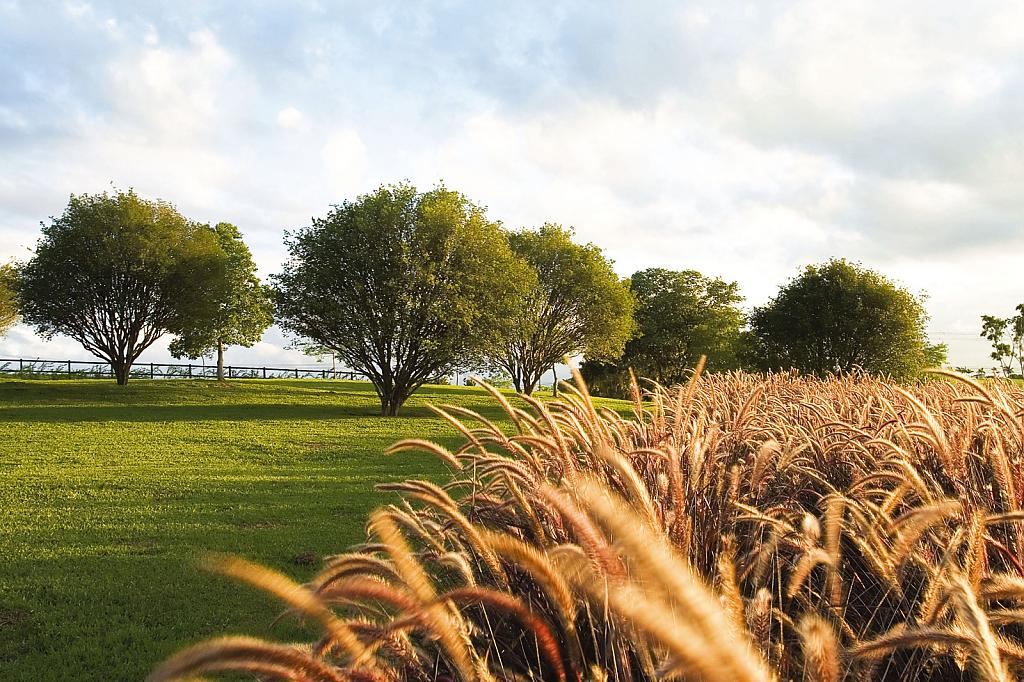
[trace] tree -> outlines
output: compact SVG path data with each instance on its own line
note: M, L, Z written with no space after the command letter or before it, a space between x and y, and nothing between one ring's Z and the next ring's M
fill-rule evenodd
M17 273L15 267L11 264L0 265L0 335L5 334L17 321L19 314L19 309L16 291L16 281Z
M42 226L42 235L30 260L19 267L15 290L22 307L22 317L45 339L61 333L76 340L88 351L110 364L119 385L127 384L132 365L141 353L164 334L182 332L191 317L208 315L207 290L223 276L225 256L211 230L183 218L169 202L144 200L132 190L90 195L72 195L63 215Z
M694 368L702 356L707 356L707 370L733 369L737 364L737 346L745 316L737 306L742 300L736 283L708 277L692 270L677 271L655 268L636 272L630 279L631 290L637 302L636 321L638 330L636 336L628 342L622 359L618 364L632 367L639 375L654 379L665 385L686 381L686 373Z
M566 356L585 354L588 360L613 360L621 355L626 341L632 333L634 304L627 285L616 274L599 248L591 244L581 245L572 241L573 232L554 224L547 224L538 230L509 234L512 251L533 267L536 276L529 279L527 292L519 301L518 309L505 337L495 350L492 361L510 374L517 390L529 395L534 390L542 375Z
M847 372L858 369L903 380L915 377L924 368L945 361L945 345L929 345L924 331L928 317L921 300L878 273L842 259L833 259L823 264L807 266L802 273L783 287L775 298L764 306L754 309L750 319L750 339L761 368L768 370L793 368L818 375Z
M738 305L742 300L737 284L705 276L694 270L675 271L659 268L651 268L634 273L629 280L630 289L636 302L636 333L627 343L621 359L612 363L587 360L581 367L581 372L595 394L623 396L628 392L630 367L639 376L669 385L686 381L688 372L696 366L702 356L707 357L707 370L723 370L736 368L744 316Z
M271 291L262 285L256 274L256 264L237 227L229 223L219 223L211 230L225 255L225 265L221 279L212 283L206 294L211 305L207 308L208 315L201 317L197 315L191 316L181 334L169 345L173 357L198 358L216 352L217 374L219 380L224 380L224 350L226 346L237 345L249 347L259 341L264 330L273 323L273 300Z
M589 393L594 396L626 399L630 398L630 385L629 366L615 362L605 362L587 359L579 365L580 374L585 382Z
M981 336L990 341L993 347L990 357L998 362L1004 376L1009 376L1013 368L1014 361L1019 365L1021 375L1024 375L1024 304L1016 305L1017 315L1009 318L1000 318L989 315L983 315Z
M461 194L440 186L423 194L407 183L386 187L335 207L327 216L285 238L290 258L276 278L278 314L282 327L336 353L349 367L369 375L379 396L382 415L395 415L412 392L429 379L477 362L484 350L499 337L530 274L526 265L514 257L499 226L488 220L484 211Z

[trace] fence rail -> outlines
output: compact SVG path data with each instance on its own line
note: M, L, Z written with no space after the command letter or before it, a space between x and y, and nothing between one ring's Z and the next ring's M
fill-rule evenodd
M111 378L115 375L108 364L84 361L30 359L18 358L0 358L0 375L10 375L36 378L59 377L84 378ZM265 379L333 379L364 380L368 378L364 373L348 370L307 368L299 367L254 367L225 365L225 377L232 379L260 378ZM215 379L217 375L216 365L160 363L135 363L130 374L130 378L198 378Z

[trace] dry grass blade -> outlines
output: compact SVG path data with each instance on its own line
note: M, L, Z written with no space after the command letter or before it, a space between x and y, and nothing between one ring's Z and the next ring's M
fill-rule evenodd
M909 629L899 625L891 631L875 639L858 644L848 649L846 653L855 658L879 658L887 655L898 649L912 648L947 647L958 645L970 645L973 641L971 635L944 628L937 628L933 627Z
M664 540L643 525L632 511L609 494L608 489L591 479L581 484L581 492L588 502L588 506L613 533L617 542L621 544L630 561L650 577L651 582L660 586L670 603L680 610L701 636L706 653L721 675L733 680L768 680L774 678L760 657L750 646L747 637L736 631L733 623L721 609L716 596L680 557L674 553ZM631 605L614 595L618 590L612 589L612 598L620 609L628 610L628 617L638 619L651 635L667 637L665 624L650 629L652 618L641 613L645 607L654 604L654 595ZM687 660L693 649L672 652L682 660ZM672 620L678 625L680 619L675 616ZM692 660L689 665L698 665Z
M398 442L388 451L427 450L452 468L448 483L416 480L381 485L400 500L371 516L367 541L332 559L308 587L238 559L222 561L220 571L265 589L324 626L324 638L304 649L247 640L219 640L179 655L157 671L162 676L236 669L272 678L427 682L554 679L644 682L668 678L688 680L890 680L941 682L965 675L988 682L1024 675L1024 463L1024 389L1009 382L933 381L903 387L856 374L822 380L788 374L703 373L698 369L682 387L632 384L632 418L595 405L579 375L555 403L521 396L528 409L517 409L503 393L484 387L519 432L464 407L435 410L465 441L453 451L417 437Z
M210 557L204 561L204 565L210 570L232 577L269 592L297 610L308 615L320 623L336 645L340 647L350 655L355 665L365 665L371 669L376 667L370 651L365 648L345 622L336 617L316 594L280 573L236 557Z
M423 620L442 645L453 665L465 679L477 679L479 670L474 662L461 620L441 604L435 604L436 592L427 574L387 512L377 512L371 517L370 530L378 536L387 549L406 585L424 606Z
M809 614L800 622L799 631L805 665L804 669L806 677L812 682L836 682L841 679L840 668L840 648L834 631L827 621L815 614Z
M958 619L964 629L971 634L971 647L974 653L973 658L975 671L979 679L989 682L1004 682L1010 679L1000 657L999 646L991 629L987 616L978 604L970 583L965 577L955 577L950 579L948 590Z
M432 453L454 469L461 470L461 464L457 458L446 449L439 445L430 441L419 439L405 439L394 443L385 450L385 454L393 454L405 451L416 450L420 450Z
M216 639L185 649L161 664L147 678L147 682L167 682L190 679L202 673L227 671L252 674L271 679L288 680L302 680L310 682L352 682L353 677L293 646L272 643L248 637L225 637ZM381 679L364 675L360 679Z

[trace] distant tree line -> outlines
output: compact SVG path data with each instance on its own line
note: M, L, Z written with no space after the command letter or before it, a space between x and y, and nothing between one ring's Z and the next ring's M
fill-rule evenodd
M162 335L174 336L169 348L176 358L215 355L222 379L225 347L253 345L274 321L296 338L299 346L330 354L372 379L385 415L394 415L422 384L461 369L507 378L519 392L532 393L543 375L566 357L585 357L582 372L596 394L621 395L627 391L630 372L667 384L683 381L702 356L708 370L797 370L820 375L858 370L905 380L945 360L945 347L927 343L923 301L874 271L840 259L806 267L769 302L745 316L737 284L691 270L645 269L623 280L598 246L575 242L573 230L549 223L533 230L508 231L464 195L440 185L424 193L402 182L341 203L306 227L286 234L287 261L268 287L259 280L253 258L237 226L222 222L212 226L188 220L167 202L142 199L132 190L72 196L63 214L46 224L31 259L0 268L0 332L20 317L43 337L68 336L111 366L119 384L127 383L133 362ZM1013 325L993 319L993 339Z

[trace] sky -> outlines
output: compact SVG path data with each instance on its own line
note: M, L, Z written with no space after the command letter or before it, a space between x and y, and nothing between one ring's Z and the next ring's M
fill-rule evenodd
M229 221L240 227L264 276L276 272L284 258L283 233L306 225L334 204L401 179L426 189L440 181L467 194L511 230L554 222L575 227L578 238L601 246L623 276L646 267L693 269L739 283L747 308L765 303L804 265L837 256L857 260L927 298L930 339L950 344L950 364L991 367L986 344L979 336L981 314L1009 315L1024 298L1024 3L975 1L611 2L287 2L0 0L0 261L29 258L42 221L62 212L70 194L133 187L140 195L172 201L185 216L203 222ZM88 359L87 353L66 337L44 343L21 325L0 340L0 357ZM237 364L310 364L274 327L251 349L230 348L227 361ZM165 338L141 356L144 363L169 360Z

